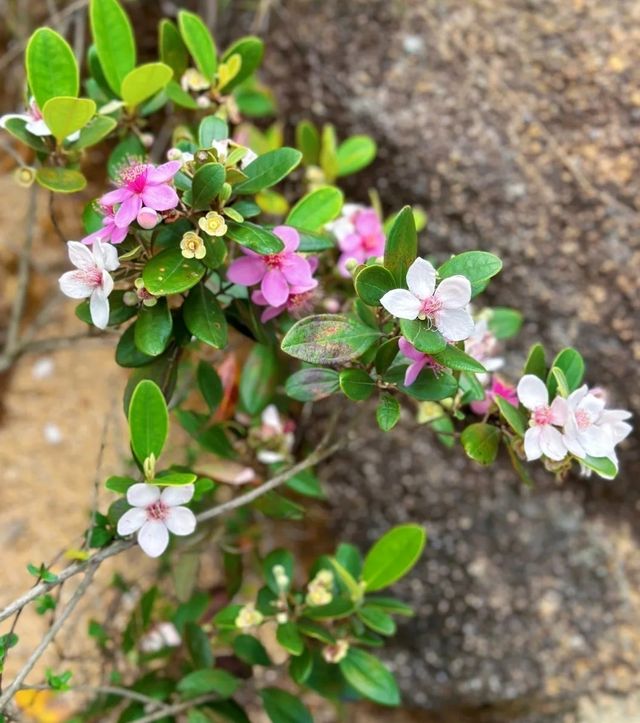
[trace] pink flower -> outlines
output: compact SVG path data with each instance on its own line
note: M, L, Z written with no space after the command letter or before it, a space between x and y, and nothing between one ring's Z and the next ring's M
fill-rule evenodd
M243 256L232 262L227 272L228 279L234 283L249 286L260 283L260 291L267 304L274 307L279 307L285 304L294 290L304 286L307 290L315 287L317 283L312 277L312 269L308 260L296 252L300 242L299 234L295 229L285 226L278 226L272 230L284 243L285 248L281 252L268 255L261 255L242 247Z
M412 362L407 369L405 374L404 385L409 386L414 383L422 369L426 366L432 370L436 376L446 368L438 362L430 355L419 351L407 340L403 336L399 340L399 346L400 352Z
M59 285L63 293L70 298L79 299L89 298L91 319L96 327L103 329L107 326L109 315L109 304L108 297L113 289L113 280L108 272L117 269L119 265L118 255L115 248L96 239L91 251L81 242L71 241L67 243L70 261L76 266L76 270L64 273L59 280Z
M285 311L289 312L293 316L299 317L310 308L315 289L318 284L317 280L311 278L311 285L295 286L290 287L290 293L286 302L278 306L270 306L261 290L257 289L252 292L251 299L254 304L267 307L263 312L261 316L261 321L265 323L276 317ZM318 261L316 257L307 258L312 274L316 271L318 265Z
M496 397L501 397L514 406L518 407L518 399L515 388L513 385L503 381L497 376L493 376L491 382L491 387L485 391L485 396L483 400L472 402L470 406L475 415L481 416L485 415L489 410L493 402Z
M531 413L529 425L524 437L524 449L526 458L530 461L538 459L544 454L551 460L560 461L564 459L567 453L567 448L561 433L556 427L564 425L567 417L567 400L561 397L556 397L550 405L547 387L543 381L535 375L527 374L521 378L517 386L517 395L520 401Z
M369 258L384 255L385 237L381 222L375 210L354 204L345 204L340 218L326 226L335 235L342 253L338 262L338 268L341 275L349 278L349 272L346 267L347 263L352 260L359 264L365 263Z
M102 221L102 227L96 231L86 236L81 240L83 244L91 245L97 240L114 244L120 244L126 237L129 230L128 226L122 227L118 227L115 222L115 216L113 207L107 207L103 206L102 210L104 214Z
M176 191L169 183L181 167L180 161L171 161L156 167L152 164L134 163L127 166L120 171L117 183L120 187L106 194L100 199L100 203L105 206L120 205L115 215L115 225L121 228L126 228L135 220L143 206L158 211L165 211L175 208L179 201Z
M154 228L161 220L161 218L157 212L153 209L143 206L137 215L137 221L141 228L149 230Z

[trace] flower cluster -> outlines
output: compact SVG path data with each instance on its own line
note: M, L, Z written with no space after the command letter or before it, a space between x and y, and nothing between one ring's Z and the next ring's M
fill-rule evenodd
M345 277L350 277L348 264L364 264L368 259L383 256L386 239L380 219L375 209L348 203L343 206L342 212L339 218L329 223L326 228L335 236L341 253L338 262L338 269L340 274Z

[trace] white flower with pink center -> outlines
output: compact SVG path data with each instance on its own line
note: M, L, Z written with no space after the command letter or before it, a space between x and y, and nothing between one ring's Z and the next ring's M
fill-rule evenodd
M83 243L72 241L67 242L69 258L77 269L64 273L59 280L60 288L65 295L74 299L80 299L89 298L91 318L95 326L101 329L106 328L109 317L109 302L108 297L113 289L113 280L109 272L119 268L119 261L117 251L114 247L95 239L91 250Z
M565 424L567 416L567 400L561 397L556 397L550 405L548 390L543 381L535 375L529 374L522 377L517 386L517 395L521 404L531 412L529 423L530 427L526 432L524 438L524 449L527 460L532 461L538 459L543 455L554 461L561 461L566 457L567 449L561 431L557 428Z
M471 286L469 280L461 275L455 275L445 279L436 287L436 271L431 263L421 258L417 258L408 269L406 278L408 289L395 289L385 293L380 302L384 308L397 318L409 320L428 320L450 343L467 339L474 332L474 323L467 307L471 297Z
M139 483L131 486L127 492L127 500L132 507L118 521L117 530L119 535L126 536L137 532L137 541L144 552L151 557L158 557L165 551L168 545L170 532L179 536L191 535L196 528L196 518L192 511L183 505L190 501L194 493L194 485L188 485L164 488L162 492L158 486L146 483Z
M606 410L604 397L599 390L590 390L584 385L570 394L567 400L567 416L563 430L563 440L569 451L579 459L583 459L587 456L609 458L617 468L617 458L615 452L615 446L629 435L633 427L625 421L631 417L631 413L625 410Z

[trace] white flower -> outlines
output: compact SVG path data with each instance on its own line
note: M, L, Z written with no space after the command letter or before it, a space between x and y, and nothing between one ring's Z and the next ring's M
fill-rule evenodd
M96 240L90 249L86 244L70 240L67 244L70 261L76 266L76 270L64 273L59 280L59 284L62 291L66 296L76 299L89 298L91 318L96 327L103 329L107 326L109 315L109 304L108 297L113 289L113 279L108 272L117 269L119 265L117 250L109 244Z
M530 427L526 432L524 438L524 449L527 460L531 461L540 458L543 454L551 460L560 461L564 459L567 453L567 449L560 431L555 427L564 425L567 415L567 400L557 396L550 405L547 387L541 379L534 375L529 374L522 377L517 386L517 395L522 405L531 411Z
M380 302L384 308L397 318L410 320L421 319L429 319L448 341L453 342L465 340L474 332L474 322L467 308L471 295L471 286L469 280L461 275L455 275L445 279L436 287L436 271L431 263L418 257L409 268L406 277L408 289L395 289L385 293Z
M240 161L240 168L243 169L247 167L251 163L259 157L254 151L247 147L247 151Z
M366 209L362 204L346 203L343 206L339 217L325 225L325 229L331 232L339 242L343 241L346 237L355 232L355 218L359 211Z
M51 136L52 132L47 125L34 98L30 98L29 106L25 114L7 114L0 117L0 127L5 128L6 121L15 118L26 121L25 129L30 133L36 136L42 137ZM67 140L74 141L79 137L79 130L67 136Z
M194 493L194 485L167 487L161 492L159 487L148 483L139 483L131 486L127 492L127 501L133 506L118 521L117 530L119 535L126 536L137 532L138 544L149 557L158 557L166 550L169 540L169 532L181 536L190 535L196 528L196 519L192 511L183 505L191 500Z
M174 624L170 622L160 622L151 630L140 639L140 648L142 652L151 653L157 652L169 647L179 647L182 641L180 635Z
M211 148L216 150L220 162L225 162L229 154L229 147L232 142L230 138L224 138L226 139L214 140L212 143ZM252 149L247 148L245 154L240 161L240 168L243 169L255 160L258 156Z
M243 629L248 629L260 625L264 619L263 614L256 610L253 603L249 603L240 609L235 620L236 627Z
M494 372L503 367L505 358L495 355L499 343L495 335L490 330L486 319L481 318L475 322L474 330L470 337L465 340L465 352L481 363L489 373ZM486 384L489 380L489 374L479 374L478 377L482 384Z
M568 450L579 459L583 459L587 456L609 458L617 468L617 458L615 452L615 446L629 435L633 427L625 421L631 417L631 413L625 410L606 410L604 395L598 390L590 390L584 384L567 398L567 416L564 426L563 440Z
M286 460L293 446L294 440L294 435L283 422L276 405L270 404L262 411L261 420L260 437L262 441L278 448L274 449L263 448L257 452L257 458L264 464L272 464Z

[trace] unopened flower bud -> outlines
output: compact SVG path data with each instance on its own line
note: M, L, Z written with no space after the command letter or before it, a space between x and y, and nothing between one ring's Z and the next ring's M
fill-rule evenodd
M276 614L276 620L278 624L284 624L288 622L288 613L283 611Z
M205 257L206 251L202 238L197 233L192 231L189 231L184 234L180 243L181 252L184 258L192 258L201 259Z
M232 192L232 188L229 183L225 182L222 186L219 196L222 202L226 202L230 197Z
M194 68L188 68L183 74L181 78L181 84L184 90L199 91L207 90L211 84L204 75Z
M30 167L26 166L20 166L15 170L14 174L14 178L18 185L22 187L30 187L34 182L36 173L34 169Z
M272 570L273 575L277 586L280 591L284 591L288 588L290 581L289 577L286 573L285 568L281 565L275 565Z
M127 306L134 307L132 306L137 306L138 302L138 295L133 291L126 291L123 295L123 303Z
M240 610L235 620L235 626L241 629L246 629L260 625L263 621L263 616L255 607L253 603L249 603Z
M199 227L209 235L214 237L226 235L227 230L227 226L224 218L217 212L212 211L207 213L205 217L201 217L198 222Z
M196 100L197 105L201 108L207 108L211 106L211 101L207 96L203 95L200 95Z
M202 164L209 162L211 159L208 151L204 150L199 150L195 155L195 159L197 163Z
M341 639L334 644L325 646L322 650L322 656L326 662L335 664L338 663L345 658L349 650L349 645L348 641Z
M153 145L154 139L154 135L151 133L142 133L140 136L140 140L145 148L149 148Z
M142 207L137 216L137 223L144 229L153 229L160 222L161 218L159 214L155 210L148 207Z
M168 160L173 161L182 160L183 153L180 149L173 147L168 150L166 155Z
M146 479L151 480L155 478L155 471L156 459L155 454L151 453L144 461L143 466L143 471Z

